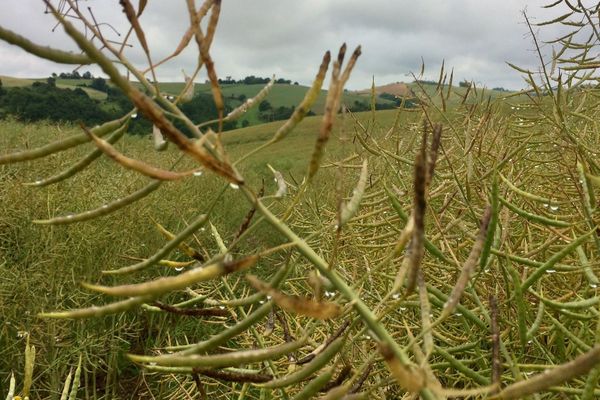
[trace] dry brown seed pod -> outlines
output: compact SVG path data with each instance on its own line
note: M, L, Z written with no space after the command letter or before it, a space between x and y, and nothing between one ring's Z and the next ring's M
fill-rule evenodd
M329 302L320 302L297 296L286 295L273 288L253 275L247 275L246 277L253 287L262 292L272 297L273 300L278 306L287 311L319 319L329 319L338 316L342 309L336 304Z

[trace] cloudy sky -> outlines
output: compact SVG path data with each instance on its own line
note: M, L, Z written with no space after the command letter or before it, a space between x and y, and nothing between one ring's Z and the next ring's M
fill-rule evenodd
M378 84L411 80L410 72L419 73L422 58L426 67L426 78L436 79L442 60L455 71L455 79L470 79L490 87L518 89L524 86L519 74L509 68L504 61L535 69L538 64L522 13L525 8L532 21L539 22L560 15L564 10L544 10L540 8L547 1L503 0L371 0L367 2L355 0L222 0L221 17L212 51L219 77L242 78L247 75L268 76L273 74L309 85L325 50L335 50L345 41L351 49L361 44L363 53L348 85L351 90L369 87L372 75ZM76 49L60 28L51 31L55 24L53 17L44 13L45 8L41 0L1 0L0 5L0 25L28 37L38 43L71 50ZM189 24L184 0L151 0L141 19L154 59L158 60L172 52ZM68 72L72 68L34 58L16 47L0 42L0 75L23 77L44 77L53 72ZM81 8L92 7L98 22L109 22L121 33L125 32L126 22L117 0L80 0ZM182 55L159 69L158 74L161 80L182 80L181 70L193 71L197 57L193 41ZM135 40L128 55L135 64L142 66L145 60ZM553 26L540 31L541 36L552 38L561 34ZM108 37L119 38L105 25L104 34ZM89 69L96 75L100 70Z

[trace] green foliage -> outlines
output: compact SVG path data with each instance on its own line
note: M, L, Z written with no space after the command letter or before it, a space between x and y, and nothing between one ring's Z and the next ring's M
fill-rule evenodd
M107 121L111 116L102 110L97 102L93 100L81 89L70 90L58 88L53 84L36 82L30 87L12 88L0 97L0 107L5 113L14 115L24 121L36 121L46 119L57 121L80 121L88 125Z

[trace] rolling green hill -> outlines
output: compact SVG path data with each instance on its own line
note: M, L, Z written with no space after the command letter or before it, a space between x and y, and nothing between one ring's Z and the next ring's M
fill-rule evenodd
M381 94L401 95L405 92L425 100L428 95L432 97L435 104L441 104L441 98L436 93L437 85L427 82L419 83L413 82L411 83L394 83L376 87L376 102L385 106L393 106L393 99L381 97ZM274 109L280 107L293 107L300 103L309 88L303 85L283 84L274 84L266 99ZM233 108L239 106L244 98L254 97L265 85L259 84L243 84L222 84L221 89L224 97L228 105ZM90 79L64 79L56 78L56 85L60 88L81 88L93 99L101 101L106 99L106 93L84 86L92 84ZM371 98L371 88L359 91L345 91L344 96L344 101L347 106L352 107L360 103L364 109L370 107ZM0 76L5 87L22 87L29 86L36 82L45 82L47 78L33 78L29 79ZM467 88L454 85L450 90L451 94L446 101L447 105L452 107L461 102ZM247 111L240 121L240 125L247 124L243 121L252 126L264 123L259 117L259 110L255 107ZM184 82L164 82L159 85L162 92L177 95L184 87ZM507 92L498 90L482 89L476 89L479 99L490 97L494 99L506 96ZM323 112L327 91L323 90L311 110L317 115ZM205 83L197 83L195 87L195 93L210 94L210 85ZM443 93L448 94L448 86L443 86ZM107 104L102 107L110 109L111 105Z

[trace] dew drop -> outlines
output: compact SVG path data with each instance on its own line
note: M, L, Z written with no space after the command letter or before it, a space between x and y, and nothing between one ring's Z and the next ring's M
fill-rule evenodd
M197 170L199 171L194 171L193 174L193 176L199 177L202 176L203 172L202 170Z
M592 288L597 288L597 284L593 283L591 283L588 285Z
M175 271L179 272L183 270L185 268L183 267L177 267L176 266Z
M557 271L554 269L549 269L545 272L550 273L554 273Z
M235 190L239 189L239 185L234 183L230 183L230 187Z
M555 211L559 210L559 206L557 205L551 205L550 208L551 211Z
M225 310L225 306L219 306L219 309L223 310L224 308Z
M265 302L262 300L259 301L260 304L264 304Z
M272 298L272 296L268 295L267 294L267 298L266 296L267 300L271 300Z
M104 209L108 208L108 204L105 204L100 207Z
M137 113L135 113L131 115L131 118L135 119L135 117L136 119L138 115L137 114Z
M395 301L396 300L400 298L400 294L396 293L397 294L393 294L392 297Z
M42 180L37 180L33 183L36 185L40 185L42 182Z
M149 365L152 366L156 366L156 363L154 362L150 362Z
M460 312L457 312L456 314L455 312L455 316L460 316L464 315Z
M545 204L544 202L543 207L548 208L549 205L546 203Z

